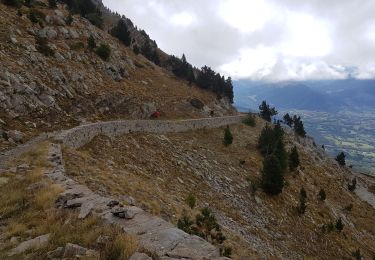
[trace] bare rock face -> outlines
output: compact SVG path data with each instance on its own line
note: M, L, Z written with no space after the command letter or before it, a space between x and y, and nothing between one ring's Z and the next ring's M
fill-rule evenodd
M204 103L200 100L196 98L194 98L190 100L190 103L194 108L199 109L203 109L204 105Z

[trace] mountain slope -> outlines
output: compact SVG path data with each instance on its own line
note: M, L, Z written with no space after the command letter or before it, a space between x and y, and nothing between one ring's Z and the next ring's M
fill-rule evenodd
M76 15L71 25L65 23L69 12L60 5L56 10L41 6L30 8L23 6L20 10L0 4L0 44L0 120L0 137L6 137L10 131L17 130L23 133L23 141L42 131L50 131L80 124L81 122L124 118L149 118L152 113L159 109L165 118L187 118L208 116L212 110L216 115L231 114L233 110L229 102L224 99L219 100L213 93L191 86L185 81L177 78L170 72L150 62L141 55L137 55L107 33L90 24L86 19ZM87 42L90 35L94 37L97 45L106 44L111 48L110 60L105 61L87 47ZM32 23L28 17L32 12L46 18L37 23ZM44 50L52 50L53 56L46 56L39 52L38 48ZM1 138L0 147L9 147L13 144ZM45 39L46 43L42 46L37 43L38 39ZM192 105L192 100L198 100L198 109Z

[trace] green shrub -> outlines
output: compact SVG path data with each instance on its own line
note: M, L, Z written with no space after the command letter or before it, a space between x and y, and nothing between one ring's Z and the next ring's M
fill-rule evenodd
M94 37L92 36L94 35L90 35L90 36L87 41L88 45L88 47L91 51L92 50L96 48L96 42Z
M36 37L36 48L38 51L46 56L52 56L54 55L54 51L48 46L48 42L46 38Z
M52 8L56 8L57 7L57 3L56 0L48 0L49 7Z
M243 123L249 126L254 127L256 126L256 122L255 117L252 113L249 113L246 119L243 120Z
M111 51L110 47L109 46L105 44L101 44L97 49L96 51L97 55L103 59L103 60L108 61L110 57Z
M2 0L2 3L6 5L16 7L20 7L24 2L23 0Z
M138 46L139 45L134 45L133 47L133 51L137 56L140 52L140 50Z
M195 195L189 194L187 198L186 197L186 202L188 206L192 209L195 207L196 203L196 198L193 196Z
M222 244L226 239L222 232L220 227L216 220L216 219L212 212L209 208L203 208L200 213L196 215L195 224L190 218L184 210L181 218L177 221L177 227L182 230L189 234L193 234L199 236L208 241L218 244Z
M326 194L324 189L321 189L318 194L319 200L321 201L325 201L326 198Z
M32 23L43 23L45 19L45 14L42 12L36 9L30 9L28 16L28 17Z
M190 217L186 215L186 212L184 212L182 217L179 220L178 218L177 227L180 229L189 234L191 234L193 233L192 226L194 223L190 218Z
M331 232L335 230L335 225L331 222L327 223L329 224L324 224L322 227L322 231L323 233L327 232Z
M224 248L220 248L220 255L226 257L230 258L232 254L232 248L230 247L222 247Z
M233 143L233 137L230 130L229 126L227 126L224 133L224 145L228 146L229 145Z
M341 231L343 230L344 226L343 222L342 221L341 217L336 221L335 226L336 230Z
M66 19L66 24L70 26L73 22L74 21L73 17L71 13L69 13L68 17Z

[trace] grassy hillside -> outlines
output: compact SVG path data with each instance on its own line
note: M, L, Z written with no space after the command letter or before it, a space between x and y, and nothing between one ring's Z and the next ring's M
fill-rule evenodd
M244 125L237 125L230 128L234 137L234 143L228 147L223 145L224 129L206 130L185 133L161 135L143 134L132 134L116 139L99 137L83 148L77 151L65 149L67 171L71 176L95 190L120 197L125 194L135 199L137 205L174 223L184 215L189 215L193 219L199 210L207 206L212 209L227 238L225 245L232 247L234 256L293 258L309 257L330 259L335 258L350 258L352 253L358 249L366 256L373 257L375 250L374 237L375 233L373 217L374 209L347 190L347 185L352 175L331 160L323 157L318 149L293 135L288 133L288 150L296 143L301 157L301 166L297 171L286 174L286 186L279 196L271 197L265 194L258 186L260 180L262 157L256 148L257 140L261 130L265 123L259 119L255 128ZM307 209L305 215L299 216L296 209L299 198L299 191L303 186L307 193ZM340 217L344 222L344 230L323 231L323 226L328 227L331 222L333 226ZM197 205L191 210L186 201L189 195L196 197ZM319 201L318 196L320 189L324 189L328 198L324 201Z

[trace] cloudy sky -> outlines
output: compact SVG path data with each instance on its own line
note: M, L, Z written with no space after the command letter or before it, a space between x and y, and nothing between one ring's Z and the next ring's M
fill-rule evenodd
M236 79L243 78L278 81L284 80L329 79L340 79L349 77L362 78L375 78L375 0L312 0L306 1L294 0L104 0L104 4L111 9L125 15L157 41L159 47L168 53L181 56L184 52L189 62L198 67L205 65Z

